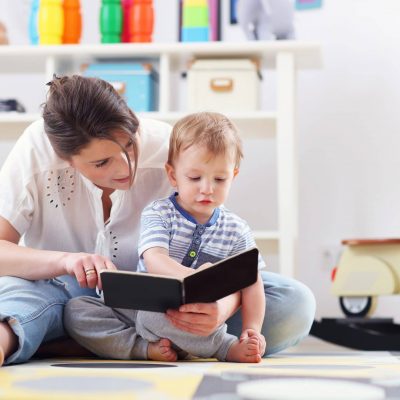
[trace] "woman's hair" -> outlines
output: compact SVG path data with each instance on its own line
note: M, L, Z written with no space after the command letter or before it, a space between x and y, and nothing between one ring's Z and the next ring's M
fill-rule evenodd
M172 165L179 155L180 152L194 145L198 145L206 147L211 154L215 155L231 153L234 159L236 168L238 168L243 157L242 143L237 130L233 123L225 116L219 113L209 112L199 112L187 116L181 119L174 125L170 139L168 159L168 163Z
M101 139L114 141L120 146L129 161L129 157L125 148L115 140L115 133L124 133L133 140L134 158L134 172L129 162L130 175L132 183L136 173L138 154L137 132L139 125L138 119L126 103L108 82L95 78L84 77L77 75L72 76L54 77L52 81L48 83L50 87L47 100L43 107L44 128L54 150L59 157L67 160L76 155L94 139Z

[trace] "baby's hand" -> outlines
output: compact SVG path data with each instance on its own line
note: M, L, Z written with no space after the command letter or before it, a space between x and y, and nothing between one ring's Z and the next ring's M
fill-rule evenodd
M206 269L213 265L212 263L208 262L203 264L202 265L194 270L194 272Z
M264 336L259 332L253 329L246 329L242 331L242 332L239 339L240 341L241 342L246 339L250 337L257 337L259 342L259 345L260 355L263 356L265 352L266 348L266 341Z

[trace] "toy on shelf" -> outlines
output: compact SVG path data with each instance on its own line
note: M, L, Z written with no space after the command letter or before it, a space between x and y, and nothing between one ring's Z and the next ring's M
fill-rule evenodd
M62 0L41 0L39 8L38 28L39 34L39 44L62 44L62 37L64 30L64 16L63 5Z
M80 8L80 0L64 0L64 23L63 40L62 40L64 44L74 44L79 43L81 37L82 23Z
M4 45L8 44L7 30L6 29L3 23L0 20L0 45Z
M31 10L29 18L29 33L30 43L34 45L38 45L39 43L38 23L39 3L40 0L32 0L31 6Z
M125 43L130 42L130 40L132 33L131 25L130 20L131 10L133 6L133 0L122 0L123 22L121 41Z
M345 315L355 317L362 317L372 314L376 306L377 300L377 296L383 295L400 294L400 239L382 239L378 240L364 239L363 240L357 239L345 240L341 242L345 247L338 264L334 269L332 273L332 293L339 297L340 306Z
M122 13L121 0L102 0L100 12L100 21L101 43L117 43L121 42L122 23L123 17Z
M6 28L2 22L0 20L0 45L7 45L8 43L7 31Z
M18 100L14 99L6 99L4 100L0 99L0 113L15 112L22 113L27 112L25 108Z
M133 42L151 42L152 40L153 29L154 21L154 15L153 0L134 0L130 15L131 34L130 41Z
M209 9L207 0L183 0L182 7L182 17L181 40L184 42L195 42L208 41L210 36L209 25Z
M237 0L237 19L243 30L247 38L251 40L294 39L294 8L292 0Z

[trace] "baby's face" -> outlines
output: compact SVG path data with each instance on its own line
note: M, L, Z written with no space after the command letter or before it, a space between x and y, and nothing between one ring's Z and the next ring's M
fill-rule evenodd
M235 168L234 157L230 154L215 155L211 153L203 146L198 146L194 145L183 151L179 155L173 166L167 166L167 170L169 178L173 186L177 187L178 195L177 200L181 207L195 218L198 222L203 224L208 221L215 209L226 201L234 176L239 172Z

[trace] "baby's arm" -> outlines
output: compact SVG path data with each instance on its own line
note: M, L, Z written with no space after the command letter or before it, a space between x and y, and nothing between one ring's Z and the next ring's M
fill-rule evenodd
M143 253L144 263L149 273L176 277L179 278L183 278L195 272L195 270L184 266L172 259L169 255L167 249L160 247L155 247L148 249Z
M242 340L250 336L256 335L261 339L261 349L265 349L265 339L261 332L265 314L265 298L264 287L261 275L258 272L258 278L256 283L242 290L242 322L243 320L242 329L242 333L240 339Z

